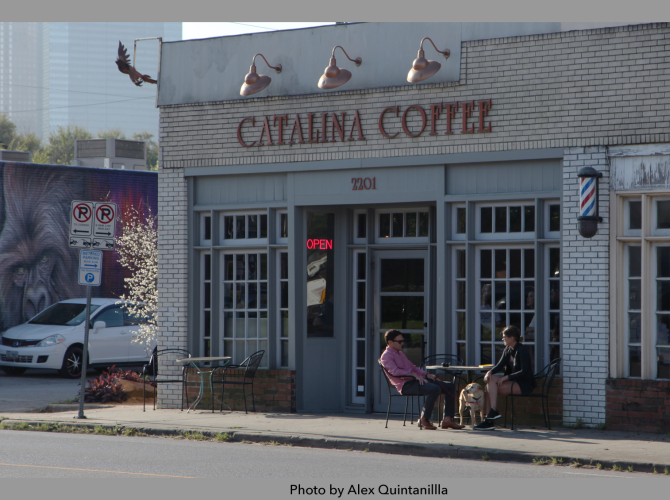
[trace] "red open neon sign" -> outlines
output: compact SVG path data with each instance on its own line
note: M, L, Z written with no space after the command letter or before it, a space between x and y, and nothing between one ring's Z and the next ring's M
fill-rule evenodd
M306 243L308 249L332 250L333 246L333 241L329 239L308 239Z

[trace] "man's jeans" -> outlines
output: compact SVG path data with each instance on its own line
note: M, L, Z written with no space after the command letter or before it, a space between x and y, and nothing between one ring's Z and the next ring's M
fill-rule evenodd
M402 395L407 396L419 395L426 396L424 407L422 415L425 419L430 419L434 408L435 403L440 394L445 394L444 403L444 417L454 417L454 409L455 387L453 383L447 382L430 380L424 379L424 383L420 385L418 380L412 380L405 383L402 388Z

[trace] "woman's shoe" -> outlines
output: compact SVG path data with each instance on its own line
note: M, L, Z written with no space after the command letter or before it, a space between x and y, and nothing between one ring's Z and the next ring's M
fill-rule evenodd
M442 429L453 429L460 430L465 428L465 426L463 425L458 424L452 420L448 421L442 421L441 426Z
M422 416L419 420L419 428L422 429L431 430L435 430L438 428L432 424L429 420L423 417Z

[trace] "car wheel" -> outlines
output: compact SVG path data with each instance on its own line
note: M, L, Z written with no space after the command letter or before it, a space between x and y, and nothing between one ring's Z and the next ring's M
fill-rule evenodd
M27 368L13 367L3 366L2 369L7 375L18 376L19 376L25 373L26 369Z
M80 378L82 369L83 359L83 351L81 347L77 346L72 346L67 351L64 357L63 365L59 373L64 377L73 379Z

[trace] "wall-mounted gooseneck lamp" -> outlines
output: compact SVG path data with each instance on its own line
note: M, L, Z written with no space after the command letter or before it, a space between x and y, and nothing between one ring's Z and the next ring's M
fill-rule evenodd
M580 180L580 215L577 217L579 233L585 238L591 238L596 235L598 228L598 223L604 221L599 215L599 186L598 179L604 175L591 167L584 167L577 173Z
M341 46L335 46L332 51L330 62L329 66L325 70L318 83L318 87L322 89L331 89L339 87L348 81L352 75L350 71L337 67L334 55L335 49L339 47L350 61L355 62L357 67L362 64L362 60L359 56L355 59L351 59L346 52Z
M407 77L407 81L413 83L418 83L431 77L441 69L441 64L436 61L426 59L423 45L424 40L429 40L436 50L442 54L447 60L450 55L450 50L446 49L443 51L439 50L431 39L426 37L421 40L420 47L417 58L413 61L412 68L409 72Z
M260 55L269 67L273 69L278 73L281 73L282 67L280 63L275 67L270 65L262 54L255 54L253 57L249 73L245 76L245 80L240 91L240 95L245 96L254 94L266 88L271 82L271 77L264 75L258 75L256 72L255 58Z

